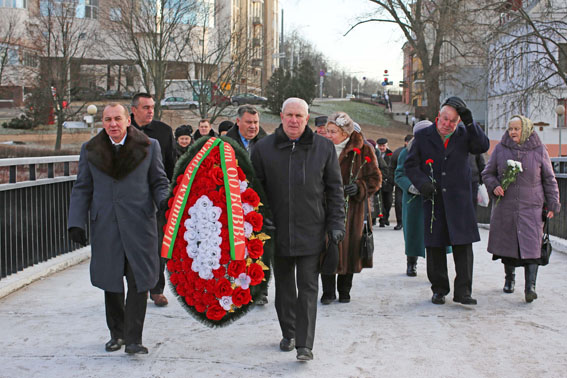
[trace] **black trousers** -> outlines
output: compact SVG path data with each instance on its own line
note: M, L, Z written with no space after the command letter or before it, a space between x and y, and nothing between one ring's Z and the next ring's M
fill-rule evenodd
M110 331L111 338L119 338L125 340L126 345L131 344L142 344L142 334L146 311L148 292L138 293L133 272L127 260L125 262L125 274L128 288L126 300L124 300L125 296L124 292L120 293L116 293L105 291L105 305L107 325Z
M389 216L392 205L393 199L393 195L392 191L386 192L380 190L379 194L380 193L382 201L382 207L383 217L380 222L381 223L389 223Z
M395 205L395 212L397 224L402 224L402 201L403 191L396 184L395 189L395 199L394 197Z
M338 291L340 297L341 296L349 295L352 287L353 275L352 273L348 274L342 274L334 275L336 274L329 275L325 274L321 274L321 278L323 290L323 296L331 298L336 297L336 291Z
M472 294L473 261L474 263L472 244L466 244L464 245L456 245L452 246L456 275L454 283L454 297L461 298ZM442 295L446 295L450 292L450 288L447 269L447 256L445 247L426 247L427 272L428 278L431 284L431 288L434 293L438 293Z
M167 264L168 259L167 259L160 257L159 275L157 284L154 288L150 290L150 294L163 294L165 285L165 272L164 274L166 264ZM159 253L161 257L161 249ZM161 248L161 243L160 246Z
M275 297L275 305L283 338L296 338L296 347L302 347L313 348L316 321L318 288L319 254L306 256L287 257L275 256L273 264L276 290Z

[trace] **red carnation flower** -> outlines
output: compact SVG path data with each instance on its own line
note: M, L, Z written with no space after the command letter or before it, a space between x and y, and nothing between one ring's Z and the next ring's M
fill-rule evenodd
M210 280L206 280L205 289L206 291L210 293L214 293L215 291L216 285L216 281L212 279Z
M231 260L230 251L230 247L229 245L228 249L222 249L221 252L221 257L219 263L223 265L224 265L228 264Z
M242 273L244 273L246 268L246 261L242 260L232 260L229 265L227 272L229 276L236 278Z
M249 203L251 206L256 207L260 204L260 199L258 195L253 189L249 188L248 188L241 194L242 202Z
M392 156L393 154L394 153L390 152L385 155L387 156Z
M200 291L204 290L206 285L206 281L200 277L195 280L195 289Z
M203 296L203 302L206 306L210 306L218 303L218 301L213 292L206 292Z
M242 169L238 166L237 165L238 178L239 180L244 182L246 180L246 176Z
M226 314L227 312L217 303L210 305L206 313L206 317L211 320L218 321L222 319Z
M223 185L224 181L224 174L221 168L219 167L215 167L211 169L208 172L209 177L211 178L216 185Z
M246 246L248 250L248 254L250 258L255 259L256 259L260 258L263 254L263 242L259 239L252 239L246 241Z
M214 164L220 164L220 152L218 147L216 147L209 153L208 157L212 162Z
M185 174L180 174L176 179L176 183L179 184L180 184L183 179L184 175Z
M213 160L208 157L203 161L202 161L199 167L199 170L203 169L203 170L207 171L211 169L213 166Z
M429 164L433 164L434 163L433 159L427 159L425 163L426 165Z
M176 286L176 291L178 295L183 297L185 296L187 292L186 287L184 284L179 284L181 285Z
M224 266L220 266L218 269L214 270L213 269L213 274L216 279L220 279L225 276L226 272L226 268Z
M353 151L358 155L362 154L361 153L361 150L358 148L353 148Z
M195 305L195 301L193 297L192 292L191 294L187 294L185 297L185 301L189 306L193 306Z
M379 218L383 218L383 214L380 213L378 216Z
M250 285L257 285L262 282L262 281L264 277L264 272L262 268L259 264L255 263L253 263L249 265L247 273L249 277L250 276L251 280Z
M225 278L221 278L217 283L215 289L215 294L217 298L221 298L224 296L231 296L233 292L230 281L229 280Z
M245 221L251 224L253 228L253 230L257 232L261 230L262 228L263 223L263 219L262 215L254 211L250 211L245 217Z
M251 297L249 289L244 290L240 287L237 287L234 291L232 297L233 304L237 307L241 307L241 306L249 303L251 299Z
M367 163L370 163L371 162L371 158L367 156L364 157L364 158Z
M172 208L170 207L172 206L174 201L174 197L172 197L168 199L168 208Z
M173 285L177 285L179 282L179 274L175 273L172 273L170 276L170 281Z

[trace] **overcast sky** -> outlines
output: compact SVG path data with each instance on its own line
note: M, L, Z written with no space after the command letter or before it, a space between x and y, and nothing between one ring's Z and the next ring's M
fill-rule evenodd
M384 78L383 73L386 68L389 72L391 80L397 84L403 77L402 73L403 59L401 48L405 41L397 24L372 22L358 26L345 37L342 35L360 18L377 9L376 5L367 0L279 0L280 9L284 9L284 34L297 29L302 36L311 42L330 60L361 79L364 75L382 81Z

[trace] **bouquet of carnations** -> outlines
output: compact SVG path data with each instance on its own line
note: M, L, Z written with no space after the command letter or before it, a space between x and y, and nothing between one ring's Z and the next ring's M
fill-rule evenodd
M208 326L223 326L244 314L260 293L260 285L266 285L269 277L269 257L265 247L270 237L263 229L263 205L260 198L264 193L256 180L247 152L230 139L213 137L196 143L181 157L176 166L166 219L161 255L170 259L166 264L172 289L188 312Z

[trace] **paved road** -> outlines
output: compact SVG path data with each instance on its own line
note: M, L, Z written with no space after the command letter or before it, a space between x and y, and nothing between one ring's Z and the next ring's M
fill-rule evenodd
M424 260L420 258L417 278L405 277L402 232L375 228L375 267L355 276L351 304L319 305L314 361L303 363L295 361L295 353L279 352L278 345L280 335L273 303L273 286L270 290L270 305L255 309L232 325L212 330L194 320L167 294L172 303L164 309L149 303L143 342L151 349L147 356L128 356L124 352L106 353L103 345L108 339L104 317L103 292L90 286L87 261L36 282L0 300L0 322L2 330L0 377L269 377L554 377L567 377L567 279L567 255L556 253L551 265L541 269L537 292L540 298L530 305L523 301L523 274L519 274L517 293L503 294L503 270L500 262L493 262L485 250L488 231L481 230L482 242L474 244L475 254L474 295L480 304L469 307L453 303L449 298L444 306L431 305ZM449 269L452 274L453 264L449 257Z

